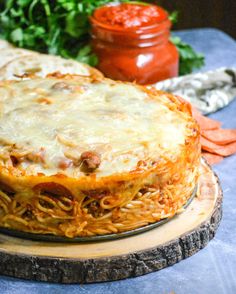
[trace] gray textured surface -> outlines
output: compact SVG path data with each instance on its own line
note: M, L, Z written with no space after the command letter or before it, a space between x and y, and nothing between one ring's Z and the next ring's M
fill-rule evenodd
M125 293L129 294L136 293L158 293L162 294L173 292L177 294L181 293L202 294L220 293L232 294L236 293L236 155L226 159L214 168L221 180L224 193L224 212L223 219L215 239L209 243L207 247L195 255L169 268L137 278L114 282L85 285L61 285L26 281L4 277L0 277L0 293L5 294L24 293L68 293L72 294L77 293L91 293L95 294L106 293ZM236 42L220 31L208 29L200 30L186 31L178 33L184 40L190 43L199 51L203 52L206 56L206 63L205 70L217 68L223 66L232 66L236 67ZM236 128L236 100L227 107L211 116L222 121L224 127L231 128Z

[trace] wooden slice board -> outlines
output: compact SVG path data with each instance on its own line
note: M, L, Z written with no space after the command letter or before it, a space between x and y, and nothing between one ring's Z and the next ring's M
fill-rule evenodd
M165 268L178 262L194 254L207 245L207 244L214 236L218 227L222 214L222 192L217 177L206 163L202 163L198 191L197 196L186 210L165 224L157 228L141 234L126 238L117 240L93 243L51 243L27 240L0 234L0 274L21 278L42 281L66 283L86 283L115 280L138 276Z

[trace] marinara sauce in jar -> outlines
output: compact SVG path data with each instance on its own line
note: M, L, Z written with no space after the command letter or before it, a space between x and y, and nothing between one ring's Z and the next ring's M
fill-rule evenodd
M92 37L92 45L93 51L97 54L99 61L97 68L103 72L107 77L118 80L136 82L140 84L152 84L158 81L173 77L178 75L178 53L176 48L169 40L171 24L166 11L159 6L146 4L136 4L124 3L104 6L95 10L94 14L90 19L92 27L91 31Z

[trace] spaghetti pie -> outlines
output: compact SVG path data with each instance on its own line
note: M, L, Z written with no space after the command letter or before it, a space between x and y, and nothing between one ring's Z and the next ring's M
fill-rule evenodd
M101 235L126 231L146 225L174 215L179 212L192 193L197 182L200 159L199 129L186 104L172 95L128 83L115 82L108 79L56 74L43 78L36 77L17 81L5 81L0 83L0 226L39 234L51 234L69 237Z

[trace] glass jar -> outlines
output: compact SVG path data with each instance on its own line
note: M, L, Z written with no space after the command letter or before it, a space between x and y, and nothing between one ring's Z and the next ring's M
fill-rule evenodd
M129 20L129 13L123 14L123 18L117 26L115 20L112 24L112 12L111 15L111 21L106 21L104 14L104 9L107 10L106 18L110 11L108 10L118 6L110 5L97 9L91 18L91 22L92 48L98 57L99 61L97 68L103 72L105 76L117 80L136 82L140 84L152 84L162 80L177 76L178 72L179 58L177 48L169 41L170 33L171 23L166 12L160 7L153 5L149 5L158 9L159 17L158 19L148 21L148 17L146 17L146 22L142 22L142 18L138 23L138 14L134 20L135 27L132 24L132 17L134 17L131 12L131 18L128 26L121 23L124 19ZM128 4L134 6L137 4ZM119 6L126 4L118 4ZM113 15L118 16L114 12Z

